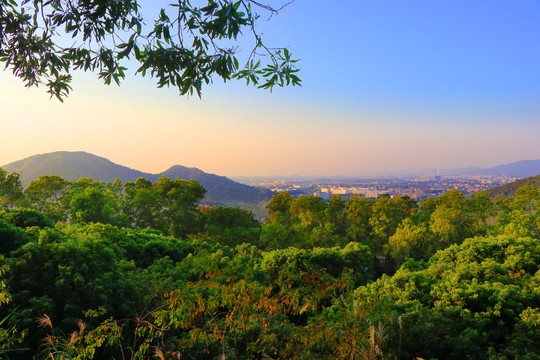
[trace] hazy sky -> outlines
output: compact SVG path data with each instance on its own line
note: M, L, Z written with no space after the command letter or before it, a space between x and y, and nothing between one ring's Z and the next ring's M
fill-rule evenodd
M227 176L250 175L351 175L416 168L443 168L473 166L491 166L519 160L540 159L540 0L474 0L395 0L389 1L344 0L332 2L325 0L296 0L279 15L261 24L260 29L270 46L287 46L300 61L303 87L277 88L271 93L245 86L241 82L217 83L203 91L203 99L178 97L176 89L156 89L153 80L130 76L120 87L102 85L95 74L76 73L72 93L63 104L49 98L44 88L28 89L8 71L0 72L0 166L36 154L62 150L90 152L120 164L148 172L160 172L175 164L197 167L205 171ZM160 2L139 1L149 21ZM276 8L286 1L268 0ZM244 47L242 56L251 50Z

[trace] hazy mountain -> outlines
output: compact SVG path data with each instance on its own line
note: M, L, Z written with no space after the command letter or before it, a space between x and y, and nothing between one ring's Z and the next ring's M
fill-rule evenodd
M485 169L481 170L479 174L483 175L504 176L521 178L539 175L540 173L540 159L536 160L526 160L514 162Z
M68 152L63 151L37 155L2 166L8 173L16 171L20 173L22 183L25 187L33 180L42 175L57 175L68 181L76 181L82 177L92 178L96 181L112 182L117 178L123 182L131 182L141 177L145 178L154 182L163 175L172 179L178 177L184 179L195 179L208 190L203 203L209 204L233 206L244 204L256 205L260 202L271 199L272 192L266 189L253 187L235 182L225 177L207 173L196 168L192 168L176 165L161 173L157 174L147 173L116 164L105 158L84 152Z
M383 175L389 177L409 177L430 175L434 175L438 173L442 176L480 175L503 176L521 178L532 176L540 174L540 159L538 160L527 160L519 161L487 168L481 167L474 167L443 169L428 169L404 170L393 172L384 173Z

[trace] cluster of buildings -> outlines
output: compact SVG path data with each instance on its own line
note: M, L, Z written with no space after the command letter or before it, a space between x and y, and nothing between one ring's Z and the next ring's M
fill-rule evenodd
M370 198L376 198L383 193L388 192L383 190L379 190L375 188L367 187L357 187L353 186L349 187L345 187L341 186L337 187L325 187L321 186L318 191L314 192L313 195L319 196L326 200L328 200L331 196L336 195L347 198L351 195L357 195L361 197Z
M254 186L261 186L277 192L285 191L294 196L312 195L319 196L326 200L335 195L347 199L353 195L373 199L384 193L388 193L392 197L396 195L406 195L416 200L439 195L451 189L456 189L466 194L473 193L495 187L515 180L515 178L490 176L436 176L405 178L361 179L356 180L346 179L322 179L300 180L269 180L249 181L248 184Z

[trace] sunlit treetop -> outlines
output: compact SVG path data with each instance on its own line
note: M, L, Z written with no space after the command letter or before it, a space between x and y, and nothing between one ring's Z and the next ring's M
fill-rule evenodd
M143 19L140 6L136 0L4 0L0 2L0 62L25 82L26 86L46 85L50 94L61 101L70 91L71 72L78 69L97 72L105 84L118 83L125 77L128 64L138 63L136 73L156 78L158 87L169 86L177 87L181 95L196 93L200 98L203 85L208 85L216 76L224 80L241 79L262 89L270 89L274 86L299 85L301 81L296 74L299 70L287 49L270 47L265 44L255 26L259 16L255 10L265 11L270 18L292 2L281 4L277 8L250 0L233 1L225 0L208 0L200 1L178 0L160 11L157 19ZM236 44L241 35L252 39L252 48L247 52L248 56L240 62L237 57L238 49Z

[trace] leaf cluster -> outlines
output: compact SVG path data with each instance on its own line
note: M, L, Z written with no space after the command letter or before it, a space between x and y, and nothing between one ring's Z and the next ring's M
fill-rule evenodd
M138 64L136 72L144 76L149 75L156 78L158 87L171 86L176 87L181 95L196 94L200 97L203 86L209 84L214 77L227 81L233 79L243 79L263 89L271 89L275 86L300 85L301 81L296 74L299 70L287 49L271 48L266 46L256 28L258 16L252 6L277 13L274 9L250 0L233 1L227 0L206 0L204 6L200 7L188 0L183 0L162 9L152 24L146 23L140 11L140 6L136 0L113 1L109 0L25 0L20 2L10 0L0 3L0 61L28 86L45 85L49 93L61 101L69 94L73 70L95 71L105 84L119 83L126 77L127 65L130 59ZM253 49L242 67L237 56L238 50L230 44L236 42L243 31L251 35L254 43Z

